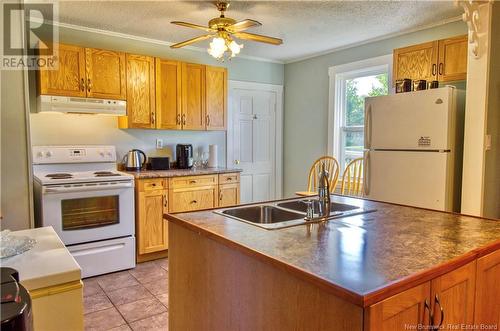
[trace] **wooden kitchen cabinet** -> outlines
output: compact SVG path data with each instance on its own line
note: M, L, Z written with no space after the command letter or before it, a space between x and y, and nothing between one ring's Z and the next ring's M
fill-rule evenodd
M119 122L120 129L124 127L131 128L146 128L148 129L155 128L156 124L155 89L155 85L154 58L149 56L126 54L127 88L127 116L119 119L124 122Z
M185 130L205 130L205 66L200 64L182 63L182 124L182 128Z
M155 68L156 74L156 129L182 129L181 117L182 115L181 100L181 62L156 58L156 64Z
M219 174L219 199L218 203L219 207L225 207L240 204L240 188L239 177L240 179L239 173L229 173L227 174Z
M467 35L457 37L433 41L397 49L393 51L393 83L400 79L409 78L413 80L424 79L428 81L437 80L441 82L457 81L466 79L467 69L467 55L468 39Z
M76 97L86 97L86 90L85 86L86 82L85 67L85 48L76 46L60 44L58 46L57 70L50 70L46 68L41 68L38 72L38 94L47 95L54 95Z
M168 222L164 220L163 215L168 212L168 196L167 181L164 179L140 179L136 181L136 227L137 247L138 261L142 257L148 254L164 251L168 249Z
M86 70L86 81L87 97L110 99L117 99L126 100L126 72L125 53L107 50L89 48L85 48Z
M439 41L439 50L438 73L438 80L443 82L452 81L466 80L467 76L468 43L468 39L467 35L445 39Z
M494 252L477 259L476 280L475 306L474 315L474 321L476 325L480 324L487 325L500 325L500 253L500 249Z
M428 325L430 313L430 283L427 282L407 290L375 304L369 307L365 311L365 331L392 331L409 330L409 327L414 326L416 331L419 325Z
M192 176L169 178L169 198L170 202L169 212L172 213L190 211L204 209L213 208L218 206L217 197L218 199L218 179L217 175L203 175L199 176Z
M206 96L206 130L226 130L227 98L227 69L222 67L206 66L206 82L205 86Z

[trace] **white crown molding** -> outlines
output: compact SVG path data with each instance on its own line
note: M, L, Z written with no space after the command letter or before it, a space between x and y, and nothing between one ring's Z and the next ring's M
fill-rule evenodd
M462 20L462 16L454 17L433 23L411 29L393 33L379 37L373 38L363 41L358 42L335 48L312 54L307 56L286 60L284 62L285 64L289 64L306 60L351 48L360 46L371 43L388 39L400 36L407 34L424 30L444 25Z
M129 34L94 28L77 25L55 21L44 21L41 19L34 17L30 17L29 21L36 23L48 23L55 26L79 31L92 33L121 38L138 41L154 44L160 45L167 46L173 45L175 43L157 39L145 37ZM280 64L284 64L284 62L276 60L246 55L238 55L237 58L262 62L266 62ZM204 48L192 46L186 46L182 48L207 54L208 56L207 50Z

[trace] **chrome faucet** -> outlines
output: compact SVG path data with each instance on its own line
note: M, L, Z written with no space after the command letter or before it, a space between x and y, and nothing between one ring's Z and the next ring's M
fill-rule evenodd
M330 216L330 202L331 204L330 196L330 192L329 175L326 168L324 161L321 166L321 170L319 178L318 189L318 217L326 219Z

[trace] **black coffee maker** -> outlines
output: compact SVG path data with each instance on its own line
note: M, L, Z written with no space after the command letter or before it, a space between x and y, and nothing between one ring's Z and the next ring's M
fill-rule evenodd
M193 148L191 144L177 144L176 146L177 168L182 169L188 169L193 167Z

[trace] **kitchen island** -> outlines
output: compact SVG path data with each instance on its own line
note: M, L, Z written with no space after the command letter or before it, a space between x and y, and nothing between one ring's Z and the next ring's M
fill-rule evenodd
M402 330L435 325L498 325L500 313L500 221L472 217L333 195L332 201L357 206L374 212L310 224L274 230L263 229L208 210L166 216L170 223L169 240L170 329L179 330Z

